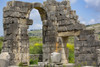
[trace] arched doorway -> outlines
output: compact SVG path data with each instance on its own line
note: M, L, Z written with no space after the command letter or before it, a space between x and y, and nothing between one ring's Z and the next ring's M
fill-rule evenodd
M46 32L44 27L47 27L46 23L47 25L47 20L48 16L47 18L47 13L45 9L43 8L42 4L38 3L33 3L32 6L33 6L32 9L31 9L29 10L27 15L30 20L29 15L30 17L31 13L33 9L34 11L34 9L38 11L38 14L40 14L40 16L41 17L37 18L34 19L32 24L30 24L31 26L33 23L34 26L38 25L33 22L37 19L39 21L41 19L40 23L41 21L42 23L41 24L42 34L42 38L39 39L43 39L41 41L43 42L41 42L44 46L45 42L45 34ZM39 51L42 53L43 55L43 51ZM34 14L35 13L32 14L33 16ZM38 23L37 21L36 23ZM29 29L29 25L28 26ZM39 47L41 48L41 46ZM41 61L43 61L42 59ZM28 32L28 31L27 30L27 32ZM29 37L29 36L28 35L28 37ZM43 49L41 49L41 50L42 50ZM28 51L29 51L29 50L28 49Z
M42 52L43 44L43 39L42 30L43 24L41 19L40 14L37 9L32 9L32 11L30 13L30 17L29 18L33 20L33 24L29 26L28 32L29 38L29 49L30 57L29 62L30 60L30 65L37 64L39 63L37 62L43 62L43 50Z
M30 18L29 20L30 13L32 10L33 9L37 9L39 12L41 16L41 19L43 23L43 30L42 28L43 32L43 44L45 44L45 35L44 33L47 31L44 31L44 27L47 27L46 22L47 24L47 14L45 10L42 5L43 4L37 3L29 3L17 1L13 2L12 1L8 2L8 3L7 7L4 8L4 12L5 16L4 17L4 33L5 35L2 52L8 52L10 55L11 56L10 60L9 64L10 62L10 65L20 65L18 64L23 63L28 65L29 63L29 40L28 31L29 25L32 25L33 23L33 22ZM18 5L19 4L21 5ZM10 9L7 9L8 8Z

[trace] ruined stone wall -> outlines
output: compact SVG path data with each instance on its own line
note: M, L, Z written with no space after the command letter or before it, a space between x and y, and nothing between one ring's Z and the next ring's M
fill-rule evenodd
M41 16L41 17L43 24L43 35L42 33L43 37L43 61L46 62L50 62L51 53L55 51L56 45L55 45L57 41L57 37L59 36L58 33L61 32L65 32L70 31L79 30L83 29L83 27L80 23L79 25L78 17L75 13L75 11L72 11L70 6L70 2L68 1L66 1L58 2L54 0L48 0L44 2L43 5L39 3L28 3L17 1L12 2L14 1L12 1L8 2L7 6L5 7L4 8L4 29L5 33L4 33L5 35L3 48L2 52L9 52L11 56L11 65L13 64L17 64L21 62L26 63L28 64L29 60L29 39L27 30L30 24L31 26L32 24L32 20L29 19L29 16L32 9L34 8L38 10ZM79 26L81 27L78 27Z
M50 58L50 54L55 50L55 46L54 48L56 41L56 36L57 32L56 31L55 20L52 19L52 8L50 13L49 11L49 8L47 7L44 8L42 4L38 3L27 3L18 1L12 2L13 1L9 2L8 3L6 7L4 7L4 29L5 33L4 33L5 35L3 48L2 52L9 52L11 56L11 65L17 65L21 62L26 63L24 64L28 64L29 60L29 41L28 32L27 30L30 24L31 26L33 21L29 19L29 16L32 9L34 8L38 10L41 16L41 18L43 22L43 46L44 44L43 48L44 46L43 51L43 56L44 60L42 61L49 62Z
M67 41L69 36L78 36L75 40L75 59L76 64L81 63L89 65L95 65L97 60L97 58L95 58L96 54L95 53L96 49L100 47L99 46L100 42L96 40L95 41L95 36L93 31L85 30L85 25L79 23L78 16L76 15L76 11L71 10L70 2L68 1L57 2L56 0L48 0L43 3L44 4L38 3L29 3L17 1L11 2L13 1L8 2L7 6L5 7L4 8L4 20L3 26L4 24L4 42L2 52L9 52L11 57L10 61L10 65L17 65L21 62L26 63L24 64L29 64L29 41L28 32L27 30L29 26L33 24L33 21L30 19L29 18L30 13L32 9L36 9L39 11L42 21L43 25L42 30L43 34L43 61L45 62L49 62L51 61L50 56L51 58L51 53L55 51L56 47L56 43L59 41L58 38L62 38L62 44L59 44L63 51L62 54L65 57L66 55L66 58L61 59L65 61L63 63L67 60L68 54L66 47L65 49Z
M80 35L75 38L75 62L76 64L80 64L84 66L84 65L87 66L85 65L90 66L96 66L97 64L97 59L98 61L96 50L99 49L100 49L100 41L98 40L97 39L95 35L93 30L85 30L81 31Z
M20 2L15 3L9 2L8 1L7 7L4 7L4 16L3 14L4 20L4 24L3 22L4 26L4 42L2 52L6 52L10 53L11 58L10 59L10 65L17 65L22 62L28 64L29 60L29 39L27 31L29 25L32 24L33 21L29 19L28 20L27 13L29 10L27 9L29 9L31 5L29 4L25 5L27 4L23 4Z
M55 36L59 38L60 36L61 38L63 43L61 44L59 44L59 48L61 49L60 53L62 54L62 61L61 62L65 64L68 63L68 49L66 48L66 44L69 36L72 36L79 35L79 31L85 29L85 25L79 23L81 22L78 20L78 16L76 15L76 11L72 10L70 5L70 1L66 1L58 2L55 0L49 1L51 0L47 0L46 4L48 5L44 6L49 8L48 12L50 13L51 19L49 20L53 20L53 23L54 21L56 25L55 28L56 26L55 30L56 28L55 32L57 32L57 35L53 35L51 36ZM55 48L55 45L54 46Z

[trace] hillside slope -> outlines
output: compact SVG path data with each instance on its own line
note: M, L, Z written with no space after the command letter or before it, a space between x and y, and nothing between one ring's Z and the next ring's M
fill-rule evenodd
M87 29L94 29L95 31L95 33L100 34L100 23L96 24L90 25L87 25Z
M33 31L29 31L28 34L30 37L33 36L43 37L42 36L42 30L31 30Z

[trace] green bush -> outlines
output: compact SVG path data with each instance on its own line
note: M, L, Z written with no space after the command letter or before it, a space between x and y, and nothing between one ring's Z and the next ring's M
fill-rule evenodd
M0 41L0 52L1 54L2 47L2 43Z
M33 37L29 37L29 41L30 45L32 45L36 43L42 43L42 38L34 36Z
M30 61L30 65L38 64L38 58L34 60L31 59Z
M43 44L41 43L37 43L33 45L30 45L30 54L43 54L42 49Z
M69 63L75 63L75 59L74 50L74 44L67 43L67 47L69 50L69 58L68 56Z
M18 66L24 66L22 62L20 62Z
M0 53L1 53L3 41L3 37L0 37Z

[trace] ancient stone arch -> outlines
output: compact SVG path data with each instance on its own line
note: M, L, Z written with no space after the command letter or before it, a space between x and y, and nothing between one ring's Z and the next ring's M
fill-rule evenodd
M33 24L33 22L30 18L29 20L29 15L32 9L34 8L38 10L41 16L41 17L43 24L43 58L43 62L50 62L51 54L53 52L56 50L56 43L58 43L62 49L62 50L58 51L62 54L62 60L61 60L63 64L67 64L68 63L67 59L68 55L67 49L65 48L66 46L67 40L69 36L75 36L75 62L76 64L81 63L79 64L86 62L88 66L89 65L92 65L91 62L97 64L97 60L99 61L96 57L95 59L96 52L92 52L91 51L93 47L94 49L94 51L97 51L95 50L100 48L97 48L100 44L100 42L95 39L95 36L93 31L91 30L87 30L85 29L85 25L81 24L80 23L78 19L78 15L77 17L76 12L77 11L71 10L70 2L65 0L61 1L63 2L58 2L54 0L48 0L43 3L44 4L38 3L29 3L18 1L12 1L8 2L6 7L4 7L4 13L3 17L4 17L3 21L4 29L4 42L2 52L8 52L10 55L11 56L10 61L10 65L17 65L21 62L26 63L24 64L29 64L29 39L27 31L28 27ZM61 39L61 44L60 42ZM85 59L82 58L84 57Z

